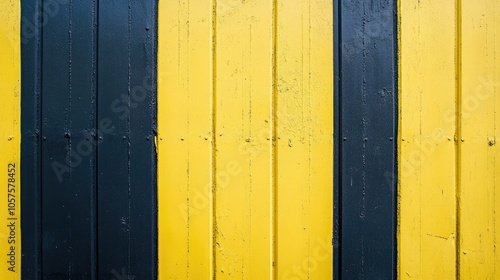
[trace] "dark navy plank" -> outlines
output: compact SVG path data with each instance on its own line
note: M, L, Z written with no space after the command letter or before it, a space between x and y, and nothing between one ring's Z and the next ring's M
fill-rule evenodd
M21 192L21 201L22 209L21 213L22 243L22 268L21 275L22 279L40 279L41 271L41 199L40 132L40 121L41 101L40 97L41 75L41 25L40 21L41 1L37 0L26 0L21 2L21 75L21 131L22 135L21 148L21 179L22 183Z
M397 96L396 37L396 2L387 0L368 1L356 0L348 0L336 2L338 58L336 69L338 73L336 92L338 100L337 113L340 119L337 125L337 164L336 177L338 192L337 218L339 222L338 231L336 240L341 246L336 256L340 279L396 279L396 182L386 178L397 178L396 173Z
M342 94L340 83L340 79L341 75L340 71L341 67L341 62L340 58L342 57L340 45L341 43L341 35L340 20L341 18L340 1L338 0L333 2L334 16L334 60L333 64L334 70L334 168L333 172L334 176L333 180L334 182L333 203L334 201L333 234L333 279L337 280L341 279L341 253L341 234L340 225L342 224L341 217L342 202L341 195L341 181L340 176L342 173L342 167L340 163L342 158L341 153L342 148L341 133L341 124L340 117L342 114L341 98Z
M94 112L92 101L92 79L93 71L92 52L93 48L92 41L93 30L92 17L92 2L74 0L63 2L52 2L52 6L44 4L42 70L42 234L42 279L90 279L91 266L90 253L91 226L90 211L92 195L91 190L94 184L93 167L94 150L87 136L95 127Z
M106 279L116 278L115 274L122 275L122 270L129 275L130 267L131 246L130 233L130 130L129 80L130 76L130 8L127 1L99 1L98 68L98 101L99 139L100 143L98 147L98 188L97 192L98 202L98 272L99 278Z
M154 141L156 110L155 72L156 66L156 4L152 1L131 0L127 3L110 1L100 1L99 62L98 114L103 142L99 145L98 160L99 171L98 178L98 220L99 276L106 278L127 276L143 279L156 279L156 159Z
M70 225L71 237L70 244L71 248L70 255L70 261L72 265L70 273L71 279L89 279L94 276L95 256L96 245L94 241L95 205L96 170L95 172L96 152L95 141L91 135L95 133L96 123L96 93L95 70L96 66L95 59L94 37L95 29L94 21L95 15L95 2L86 0L72 0L70 4L71 12L70 39L71 52L70 61L70 75L71 95L69 116L70 120L70 132L71 152L76 164L71 173L71 183L69 192L71 196L68 201L72 204L70 215Z
M156 128L156 52L155 48L156 40L156 5L151 1L145 1L133 0L131 4L131 27L130 60L131 71L130 82L130 205L130 224L131 252L135 252L130 256L130 275L140 279L155 279L157 270L156 251L156 188L156 160L154 139Z
M156 203L156 158L154 140L156 133L156 1L107 1L61 0L49 2L23 1L22 98L22 114L23 232L23 279L155 279L157 271Z
M70 241L71 237L69 232L71 204L69 202L71 182L71 172L63 172L67 167L66 160L70 153L69 139L66 134L69 129L69 113L70 109L69 60L70 51L69 46L69 5L60 8L49 17L45 12L44 16L42 52L42 88L41 92L42 100L42 171L42 279L63 279L69 277ZM57 174L54 168L58 168Z

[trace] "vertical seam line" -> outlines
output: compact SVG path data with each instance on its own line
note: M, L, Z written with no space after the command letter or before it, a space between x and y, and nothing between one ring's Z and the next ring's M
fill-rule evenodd
M38 158L38 165L39 175L38 188L36 194L36 199L39 209L36 221L37 228L39 229L37 241L37 245L38 253L36 257L36 261L38 266L35 270L36 272L34 276L43 277L43 255L44 251L42 246L43 232L43 227L42 218L43 214L42 185L43 178L42 165L43 145L40 137L43 137L43 123L42 119L43 113L43 100L42 96L43 82L43 36L44 32L43 19L44 16L43 11L43 0L37 2L38 6L35 11L38 35L36 49L37 55L36 62L38 63L36 77L39 86L35 89L38 100L38 104L37 129L39 129L39 136L38 141L39 145Z
M217 74L217 31L217 0L212 0L212 114L212 164L212 191L211 189L212 197L212 244L212 279L216 279L216 265L217 234L216 199L216 183L217 185L216 176L217 169L216 162L217 157L216 150L217 152L216 133L216 108L217 110L216 101L217 101L216 90L217 82L216 84Z
M461 0L456 0L456 36L455 63L456 71L455 75L456 89L456 106L455 110L456 118L456 140L455 151L456 155L455 166L455 177L456 207L456 250L455 254L456 262L456 279L460 279L460 254L461 248L460 244L461 240L460 230L461 224L460 220L461 216L461 152L462 130L461 126L462 122L461 110L462 106L462 87L461 83L462 77L462 66L461 62L462 52L462 4Z
M397 7L395 9L395 32L397 37L395 40L396 56L395 54L396 63L395 68L397 72L396 75L396 80L395 84L397 88L396 91L396 103L395 105L396 115L395 119L397 123L395 127L395 153L396 151L395 160L396 158L395 167L395 173L393 185L395 193L394 199L395 207L395 226L396 230L395 239L395 262L394 279L398 279L398 277L401 273L401 266L400 253L402 249L400 242L401 232L400 224L401 218L400 214L401 208L399 198L401 191L401 184L399 178L401 172L400 168L401 156L402 156L400 151L402 135L402 79L401 75L402 71L402 10L401 5L402 1L398 0L396 3Z
M91 279L98 279L98 248L99 244L97 226L98 228L98 194L97 190L98 182L98 146L96 144L94 154L94 184L91 191L91 202L93 213L91 213L92 220L91 223L91 240L93 240L91 250ZM99 0L94 0L93 5L93 11L94 15L92 20L93 24L93 55L93 84L92 89L94 97L94 107L93 109L95 113L94 126L93 132L95 136L93 137L99 137L97 136L99 113L99 108L98 104L99 100L98 95L98 59L99 34ZM92 142L98 139L90 139Z
M273 12L273 26L272 30L273 42L273 54L272 58L273 68L272 77L273 81L272 96L272 138L271 136L272 144L272 153L271 157L272 163L272 177L273 175L272 184L272 227L272 262L271 273L272 279L278 279L278 218L278 176L277 178L278 170L277 162L278 150L278 137L277 133L278 129L278 116L277 112L278 108L278 57L277 59L278 49L278 0L273 0L272 6Z
M342 118L342 85L341 81L342 65L342 57L343 53L341 48L342 44L342 10L341 1L337 0L336 3L337 43L337 50L338 52L336 56L337 60L337 72L335 80L338 85L336 94L334 92L334 101L337 100L337 111L335 115L337 117L338 129L337 131L338 135L338 145L336 150L338 154L337 161L337 167L334 167L337 173L338 179L337 184L337 206L333 208L337 210L337 220L333 225L338 224L337 231L338 229L337 236L337 266L338 270L334 274L334 279L342 279L342 228L342 186L343 182L342 177L342 160L343 156L342 151L343 141Z

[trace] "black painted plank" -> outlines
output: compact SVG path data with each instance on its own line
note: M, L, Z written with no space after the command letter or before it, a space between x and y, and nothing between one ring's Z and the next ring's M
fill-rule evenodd
M155 88L156 56L156 3L152 1L142 1L134 0L127 3L105 2L100 3L98 112L103 140L99 146L98 159L99 172L98 177L99 186L98 195L98 216L99 276L106 278L131 276L140 279L156 279L156 262L156 160L154 140L156 117L156 92Z
M69 243L70 238L68 228L71 221L69 217L71 204L68 203L71 180L70 173L55 172L55 168L66 166L66 159L70 152L69 138L65 137L68 130L69 120L69 34L68 30L69 24L69 6L61 7L51 18L45 12L44 19L42 51L42 123L41 127L42 137L42 226L42 279L62 279L70 277L68 271L70 264Z
M131 21L130 64L131 68L130 85L130 212L130 226L131 252L135 252L130 256L130 274L138 279L152 279L156 277L156 214L155 202L156 194L156 160L154 139L156 130L154 126L156 117L156 96L153 91L156 69L155 35L156 29L156 13L153 1L131 1Z
M154 140L156 130L156 1L104 1L66 0L38 2L34 1L23 1L22 98L22 110L23 236L23 279L120 279L129 276L141 279L156 279L157 264L156 211L156 160ZM44 16L36 18L36 13Z
M41 0L23 0L21 4L21 84L21 131L22 135L21 148L21 174L22 178L21 199L22 209L21 213L22 243L22 268L21 275L22 279L39 279L41 267L41 232L40 213L41 201L40 146L40 112L41 108L40 91L41 58L40 37L41 26L40 22Z
M363 169L367 166L364 157L367 152L363 140L365 136L363 120L365 107L363 98L365 95L363 82L366 71L363 61L363 37L354 32L362 32L363 23L361 18L362 12L360 5L363 1L344 1L342 8L342 20L341 24L342 32L342 47L343 55L341 59L343 73L341 79L342 91L342 113L341 117L343 142L342 147L342 223L341 227L342 243L342 279L367 279L365 274L367 257L366 252L366 235L367 227L365 223L366 217L366 196L362 196L366 186L366 175ZM359 3L353 10L346 9L347 4Z
M156 279L156 208L156 159L154 141L154 127L156 116L154 84L156 57L155 48L156 38L156 4L152 1L142 1L134 0L127 3L110 1L100 1L99 60L98 113L103 140L99 146L98 159L99 172L98 177L98 220L99 276L111 278L118 275L149 279Z
M92 99L92 80L93 66L92 57L93 13L92 1L51 2L51 6L44 2L42 73L42 217L42 279L89 279L91 268L90 252L91 248L91 189L94 184L93 167L93 149L84 150L91 144L86 135L93 130L95 126Z
M336 92L339 103L336 107L340 118L337 128L337 173L338 202L341 208L337 210L340 232L337 240L341 245L336 260L340 271L340 279L396 279L396 205L395 182L387 182L386 175L391 174L396 178L396 167L397 99L396 34L397 30L395 26L397 9L395 1L383 0L371 1L355 0L337 1L336 15L338 22L337 41L339 52L336 66L338 74Z
M94 234L95 213L94 192L96 183L95 176L96 149L92 137L96 127L96 107L94 47L94 36L95 30L94 21L95 9L93 1L83 0L72 0L69 4L71 14L70 19L70 91L71 95L69 117L69 127L72 159L76 161L71 173L71 182L69 191L70 197L68 201L71 205L69 213L70 222L69 226L70 262L72 266L69 272L71 279L90 279L93 274L93 268L96 259L92 253L95 249Z
M124 269L129 275L131 250L130 243L130 136L129 94L130 60L130 7L126 1L104 1L99 1L98 69L98 110L99 130L98 163L98 189L97 193L98 201L98 272L99 278L110 279L116 274L121 275Z
M341 182L340 175L342 171L340 163L342 158L341 153L342 142L340 138L341 125L340 118L342 114L342 109L340 101L342 92L340 87L341 67L341 49L339 46L341 43L341 29L339 25L341 17L340 0L333 1L334 29L334 60L333 64L334 70L334 168L333 172L334 176L333 181L334 188L333 195L334 208L333 229L333 279L337 280L341 278L341 253L341 234L340 225L342 224L341 217L342 202L340 188Z

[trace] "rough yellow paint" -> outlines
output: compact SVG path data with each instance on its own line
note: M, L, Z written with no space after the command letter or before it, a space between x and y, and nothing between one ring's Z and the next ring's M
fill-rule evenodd
M213 271L212 235L213 231L212 213L213 209L211 191L213 179L212 166L212 131L212 2L203 0L191 0L189 1L159 1L158 105L159 134L158 139L158 179L159 279L212 279Z
M270 0L232 1L226 0L203 1L202 0L159 2L158 108L159 268L160 279L332 279L333 127L333 28L332 2L325 0L308 0L281 2Z
M455 8L453 2L447 1L400 1L400 90L399 189L399 232L398 236L399 260L399 279L455 279L456 201L455 193L456 185L455 163L456 145L454 139L456 127L455 101L456 97L455 34Z
M460 243L459 247L460 263L460 275L462 279L500 279L500 267L497 266L500 256L496 247L500 236L500 232L497 225L500 193L497 177L500 173L499 161L500 157L497 140L500 123L499 109L498 84L500 80L500 61L497 57L500 53L500 25L498 19L500 15L500 3L495 0L480 0L476 1L462 1L461 8L461 56L459 57L461 65L461 122L460 199Z
M0 106L0 186L0 234L0 280L20 279L21 263L20 200L20 140L20 89L20 1L6 0L1 3L0 14L2 21L0 28L0 88L2 99ZM15 254L14 259L10 256Z
M500 65L497 56L500 51L500 45L497 41L500 35L500 4L495 0L465 1L416 1L400 1L400 130L399 171L400 181L398 246L399 250L399 279L500 279L498 267L500 260L496 245L500 233L497 223L497 214L500 207L496 192L500 170L496 165L500 154L497 142L498 113L500 104L497 98Z
M333 15L330 1L278 0L277 37L277 226L277 279L331 279L332 271L332 245L333 173L332 146L333 140L333 119L332 114L333 98Z
M216 279L271 279L273 258L272 253L273 206L272 199L273 180L271 128L273 121L273 1L265 1L217 1L215 30L216 34L215 112L216 142L215 162L217 171L227 171L227 175L215 177L215 194L216 198L215 221L216 228L215 237Z

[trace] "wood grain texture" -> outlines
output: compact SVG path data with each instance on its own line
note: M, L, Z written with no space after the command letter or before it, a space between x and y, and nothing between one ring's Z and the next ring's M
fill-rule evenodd
M213 253L212 249L213 219L213 211L212 188L214 180L213 165L213 139L214 135L213 116L212 59L213 55L212 44L212 1L167 1L159 3L158 109L159 133L157 140L158 145L159 239L159 279L213 279Z
M455 26L455 6L449 3L430 1L400 1L400 116L399 205L399 278L404 279L453 279L455 275L456 209L455 199L456 177L455 163L456 145L455 141L456 125L455 103L457 90L455 80L456 71L455 54L456 31Z
M301 279L332 278L332 250L331 245L332 214L333 80L332 60L333 54L332 4L328 1L299 1L279 4L275 1L219 1L160 2L159 19L159 159L159 279ZM297 36L296 30L302 30L302 35Z
M433 1L400 1L400 59L401 137L400 142L399 273L400 279L495 279L499 277L498 266L500 260L496 247L498 237L497 212L500 206L497 197L497 178L499 170L496 166L499 154L497 136L499 102L497 96L499 79L497 55L500 51L498 42L500 5L495 0L469 1L458 0L453 3L440 3Z
M496 247L500 234L498 230L498 209L500 204L497 179L500 170L497 165L499 160L498 135L498 127L500 127L498 86L500 79L500 64L497 56L500 52L500 43L498 18L500 14L500 4L493 0L482 0L473 2L462 0L459 21L461 28L460 52L459 61L461 70L460 81L461 116L460 189L460 233L459 256L460 264L459 271L461 279L498 279L500 275L500 268L497 264L500 256Z

